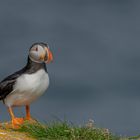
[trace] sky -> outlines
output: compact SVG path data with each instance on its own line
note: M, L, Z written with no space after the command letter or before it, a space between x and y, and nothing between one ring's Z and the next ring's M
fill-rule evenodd
M10 1L1 1L0 2L0 80L20 69L26 65L28 51L31 45L36 42L47 42L54 55L54 63L47 65L47 66L51 83L49 88L45 94L31 105L32 116L40 120L49 122L56 119L65 120L65 119L78 125L83 125L87 123L89 119L93 119L97 127L108 128L113 133L121 135L136 135L140 133L140 48L140 1L136 0L105 0L107 1L99 0L58 0L30 0L18 1L14 0ZM1 101L0 106L0 121L9 120L10 118L6 108ZM25 114L24 108L16 108L15 111L17 116L21 116Z

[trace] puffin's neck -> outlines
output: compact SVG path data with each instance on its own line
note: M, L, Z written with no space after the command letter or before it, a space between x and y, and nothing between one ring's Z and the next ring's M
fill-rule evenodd
M26 72L30 74L34 73L41 69L43 69L47 72L46 64L45 63L41 63L33 62L28 56L28 60L27 63L25 67Z

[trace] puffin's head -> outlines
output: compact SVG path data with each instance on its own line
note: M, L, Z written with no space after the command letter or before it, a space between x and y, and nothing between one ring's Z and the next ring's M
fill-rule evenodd
M29 51L29 58L34 62L41 63L46 62L44 63L49 63L53 60L53 56L51 51L50 50L48 46L48 44L42 43L36 43L32 45Z

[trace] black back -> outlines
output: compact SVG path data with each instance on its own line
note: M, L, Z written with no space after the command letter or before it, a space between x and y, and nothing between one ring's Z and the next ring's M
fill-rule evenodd
M14 85L16 82L17 78L23 74L31 74L36 72L41 69L43 69L47 72L46 66L45 63L39 63L33 62L28 56L28 61L26 66L22 69L7 77L3 80L0 82L0 100L4 100L4 99L7 95L13 91Z

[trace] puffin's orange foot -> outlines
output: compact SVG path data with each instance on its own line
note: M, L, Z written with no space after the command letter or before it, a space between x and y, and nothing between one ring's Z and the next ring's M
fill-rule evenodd
M31 118L25 117L24 119L25 121L29 121L29 123L36 123L36 120L30 117Z
M32 121L33 119L30 117L25 117L24 120Z
M12 124L13 128L19 128L20 125L23 124L24 120L23 118L13 118L12 120Z

